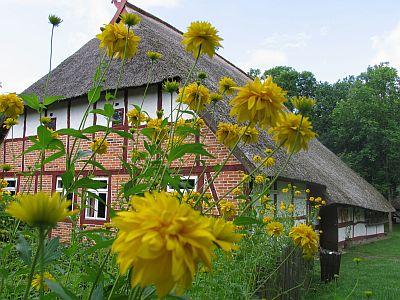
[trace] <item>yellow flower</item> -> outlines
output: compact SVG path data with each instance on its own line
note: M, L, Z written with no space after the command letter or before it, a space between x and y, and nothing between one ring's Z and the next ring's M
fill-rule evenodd
M184 103L188 105L190 109L196 112L199 112L203 110L207 104L210 104L210 93L208 89L203 85L195 82L186 86L186 87L183 91L183 88L180 88L179 93L180 94L177 101Z
M324 201L323 199L321 202L322 205L325 205L326 203L325 199Z
M211 102L215 103L220 101L223 98L221 94L215 93L211 93L210 96L210 102Z
M223 200L219 202L221 212L224 217L229 219L235 216L237 212L235 205L231 202L227 200Z
M242 136L241 140L245 143L248 144L253 144L258 142L259 132L256 128L252 127L247 127L241 127L240 129L240 133Z
M264 166L269 167L271 167L275 165L275 159L273 157L269 157L267 158L266 158L264 162Z
M255 176L255 183L258 184L262 184L264 183L266 179L264 175L259 175Z
M309 197L309 201L311 202L315 201L315 198L313 197Z
M141 20L141 17L135 14L127 13L125 13L121 15L121 17L122 21L129 27L137 25Z
M222 39L217 35L218 31L208 22L196 21L198 22L192 22L188 28L186 33L183 34L183 38L182 43L184 46L186 51L191 52L195 58L204 53L211 57L215 54L216 49L217 49L221 46L220 42Z
M172 94L178 91L179 89L179 82L175 80L170 80L172 81L167 80L162 84L163 90L167 93Z
M4 188L8 186L8 182L6 180L2 179L0 179L0 188Z
M308 194L311 192L310 189L306 189L305 192Z
M235 92L235 91L236 90L232 89L238 85L234 82L234 80L228 77L222 77L219 82L219 92L222 94L227 93L225 94L231 95Z
M225 251L229 252L232 250L237 250L238 246L233 243L239 242L242 236L241 234L235 233L236 226L232 222L228 221L228 222L220 218L216 218L210 217L210 223L211 231L215 238L214 243L216 244Z
M263 223L267 224L268 223L272 221L272 218L268 216L265 216L263 219Z
M126 114L129 123L136 126L145 121L146 121L146 116L144 113L140 112L139 112L137 108L132 108L134 109L129 110Z
M269 77L262 83L258 77L252 82L248 82L245 86L234 88L239 91L237 95L230 103L232 107L230 114L232 116L237 116L238 122L242 122L249 121L253 124L259 124L262 128L266 128L268 126L275 126L276 123L284 108L283 104L286 100L285 95L287 93L272 81L272 77Z
M162 58L162 54L157 52L150 51L149 50L146 54L149 59L153 62L154 62L161 59Z
M156 141L158 142L163 140L164 139L168 136L168 127L164 124L162 119L158 118L153 118L155 119L149 119L147 122L147 127L153 129L152 138Z
M320 201L321 203L322 199L321 197L317 197L316 199L315 197L315 202L319 203Z
M299 224L291 229L289 235L292 239L296 246L298 246L302 249L303 255L307 258L312 258L318 251L318 240L319 242L318 236L315 232L311 226L304 224Z
M296 197L300 197L302 193L300 190L296 190L294 193L294 194Z
M291 99L291 101L295 109L296 108L300 113L301 114L306 115L311 112L312 109L316 102L314 99L302 96L300 97L295 97Z
M117 253L117 261L120 267L120 273L125 274L128 270L132 270L131 285L136 287L139 283L142 287L154 284L157 289L158 297L162 298L175 288L180 295L189 287L198 268L200 261L210 270L213 244L217 239L213 232L216 228L211 228L210 220L205 217L185 203L180 203L176 197L171 194L163 192L151 193L145 193L144 197L134 196L131 201L132 210L119 212L112 222L119 230L117 237L112 247L113 252ZM228 244L231 240L235 240L226 228L222 228L222 223L217 226L221 230L218 234L218 241L225 249L230 248Z
M264 150L265 154L269 155L270 154L273 152L273 149L269 148L267 148Z
M45 226L50 227L55 226L57 222L62 221L72 214L68 209L71 201L63 201L58 193L51 194L42 192L35 194L22 194L16 197L16 201L13 201L6 210L6 212L15 218L20 220L32 226Z
M257 155L254 155L253 157L253 161L256 163L260 163L262 160L261 156Z
M11 94L4 94L0 95L0 113L4 114L7 118L17 119L19 115L23 114L24 110L24 105L22 99L14 93L9 93Z
M280 210L285 211L286 209L286 204L284 202L280 202Z
M319 216L317 216L317 220L321 220L321 217Z
M294 209L294 205L293 204L289 204L287 210L288 213L293 213Z
M48 291L49 289L46 283L45 284L45 279L53 281L55 281L55 279L52 274L51 274L48 272L44 272L43 275L43 279L41 275L42 274L36 274L34 278L31 283L32 287L39 291L41 282L43 281L43 287L45 291Z
M108 149L109 144L104 138L98 137L91 143L90 147L93 152L99 154L106 154Z
M229 148L230 148L234 147L237 143L239 139L239 127L235 124L220 122L217 129L216 134L217 140L218 142L223 144Z
M282 223L276 221L272 221L267 224L266 229L267 233L271 236L278 237L283 234L284 230L284 228Z
M279 119L275 127L269 129L269 133L273 135L273 139L279 144L283 143L283 146L287 148L288 153L294 152L294 153L298 152L303 149L307 151L309 141L315 138L316 134L312 130L312 126L310 122L307 117L303 117L292 113L286 113Z
M236 188L232 190L232 193L237 196L242 194L243 193L242 189L241 189L238 187L236 187Z
M7 118L4 122L3 127L7 129L9 129L13 126L18 124L19 123L17 119L9 118Z
M52 120L51 117L43 116L40 118L40 122L45 125L49 124Z
M288 193L289 189L288 191L288 188L283 188L282 191L282 193Z
M121 22L112 24L107 24L102 32L96 36L100 41L99 48L106 48L107 55L110 57L123 59L124 58L128 59L133 57L137 53L140 37L136 36L133 30L128 28L122 20Z
M3 171L7 172L11 170L12 168L12 166L8 164L2 164L4 165L0 165L0 167Z
M265 204L272 200L271 197L264 195L266 196L263 196L260 200L262 204Z

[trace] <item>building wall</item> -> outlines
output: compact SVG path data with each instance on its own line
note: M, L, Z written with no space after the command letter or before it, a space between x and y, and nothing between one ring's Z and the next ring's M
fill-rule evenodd
M339 245L343 246L349 242L357 242L377 237L384 235L384 224L386 223L386 219L383 213L381 218L378 212L374 213L378 215L371 216L372 212L362 208L349 206L342 206L338 208L338 237Z
M36 135L36 128L39 124L39 115L28 109L24 121L15 128L13 136L9 134L1 148L0 162L10 164L14 167L12 172L4 173L2 177L17 177L17 191L25 191L36 192L41 182L44 191L57 192L57 180L65 170L65 158L60 158L46 165L41 175L37 173L30 179L16 174L20 171L28 171L38 160L38 152L20 155L33 144L27 137ZM120 157L127 161L133 148L133 142L114 134L110 134L107 139L109 143L108 154L95 157L101 163L110 171L109 175L100 170L94 170L95 177L104 177L108 182L108 189L104 193L107 203L116 210L120 209L120 202L117 195L122 183L127 182L128 176L122 168ZM197 176L197 190L203 190L215 173L213 167L222 163L227 157L230 150L218 143L215 136L209 128L201 128L201 134L199 141L206 145L207 150L215 157L196 157L192 155L187 155L174 163L172 167L180 170L182 176ZM122 109L123 123L115 125L121 130L129 130L126 122L125 113L136 105L141 105L143 100L143 108L152 117L156 117L156 110L163 109L165 118L171 113L170 104L170 95L161 92L160 85L151 85L144 100L143 96L144 88L126 89L119 92L114 103L115 109ZM50 117L56 118L56 130L63 128L79 128L84 112L88 107L88 102L86 96L53 104L45 114ZM209 186L206 192L212 194L215 201L225 198L234 201L233 195L226 193L233 187L240 182L245 167L232 155L226 165L214 183ZM78 219L78 224L82 227L97 227L109 221L109 212L103 220L88 219L84 208ZM69 238L72 226L71 222L61 222L52 232L55 235L61 236L64 240ZM274 192L277 205L282 201L288 201L287 196L281 192L288 182L277 182ZM297 204L296 215L300 218L306 214L305 193L293 201ZM107 125L103 116L90 114L85 123L85 128L94 125ZM71 195L74 208L86 206L77 195ZM63 136L58 137L70 152L73 140ZM104 107L105 101L104 97L93 106L89 107L90 110ZM80 150L89 150L90 141L80 141ZM103 136L102 132L88 135L91 139ZM306 184L299 183L297 188L304 191ZM139 139L139 149L143 149L143 139ZM75 165L76 170L82 169L82 162ZM205 162L207 167L205 170L201 161ZM176 96L173 100L174 106L176 105ZM194 136L188 140L195 141ZM185 118L193 117L185 114ZM53 153L49 151L48 156Z

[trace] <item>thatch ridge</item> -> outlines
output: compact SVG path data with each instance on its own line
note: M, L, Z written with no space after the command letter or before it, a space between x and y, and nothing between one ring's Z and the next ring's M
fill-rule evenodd
M114 89L118 86L122 88L142 86L147 83L148 71L150 64L146 56L146 51L156 51L163 54L163 59L155 65L155 71L150 78L150 83L158 83L168 78L178 77L185 78L188 70L193 63L193 57L185 52L181 44L181 31L152 15L128 3L126 7L128 11L132 10L142 17L142 22L133 30L142 38L137 55L131 60L127 62L124 75L118 85L117 80L120 62L115 61L111 63L109 75L103 89ZM300 153L295 155L281 176L289 179L313 183L325 187L325 197L329 203L343 203L380 211L392 211L393 207L388 202L378 191L353 171L336 156L318 141L314 140L310 145L309 151ZM53 71L48 90L48 95L62 95L65 99L78 97L86 94L91 87L92 78L101 56L96 39L92 39L74 54L65 60ZM230 76L239 84L244 84L250 77L240 69L220 56L213 59L203 56L198 63L197 72L203 71L208 74L206 81L207 86L213 90L217 89L219 79L223 76ZM265 148L275 146L264 130L260 136L260 142L256 145L242 145L233 153L243 164L248 171L256 167L251 159L255 154L262 155ZM205 112L203 116L207 124L214 132L219 121L233 121L229 116L229 106L226 99L216 105L215 111L210 110ZM44 77L26 89L25 93L32 93L41 94L47 77ZM287 156L284 151L278 151L276 158L278 167L284 163ZM265 170L266 174L271 175L272 170Z

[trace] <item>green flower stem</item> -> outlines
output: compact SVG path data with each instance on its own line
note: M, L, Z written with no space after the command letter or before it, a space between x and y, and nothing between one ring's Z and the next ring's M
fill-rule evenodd
M111 299L114 294L115 289L118 282L121 276L122 275L118 272L117 278L116 279L113 285L109 295L107 299L107 300L111 300Z
M92 285L88 298L88 300L91 300L92 298L93 293L96 287L102 273L106 263L111 253L111 249L109 249L100 266L95 279Z
M39 261L40 279L41 277L40 284L40 300L44 295L44 277L43 279L44 273L44 248L45 234L45 230L43 226L40 226L39 229L39 246L40 252L39 257Z
M26 300L28 299L29 294L31 286L34 273L35 269L37 263L42 250L40 249L43 247L44 243L43 244L43 239L41 239L41 236L44 235L44 231L41 231L44 229L39 228L39 241L38 248L34 257L34 259L31 265L31 269L29 274L25 291L23 299Z

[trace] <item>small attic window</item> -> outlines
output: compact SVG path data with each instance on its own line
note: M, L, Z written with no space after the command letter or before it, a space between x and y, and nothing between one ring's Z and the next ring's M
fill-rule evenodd
M124 108L116 108L114 114L112 124L113 127L118 126L120 126L124 124Z

